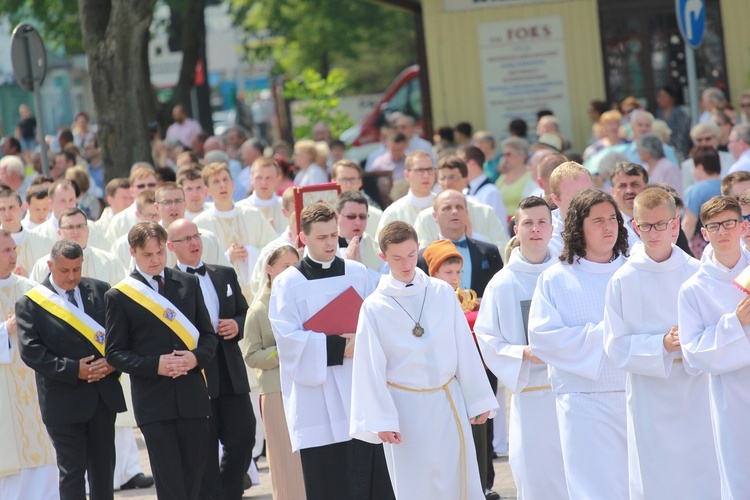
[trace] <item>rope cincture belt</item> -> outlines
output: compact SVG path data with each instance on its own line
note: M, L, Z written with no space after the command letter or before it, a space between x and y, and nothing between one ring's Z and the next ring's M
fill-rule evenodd
M460 485L459 500L464 500L468 498L467 490L466 467L466 444L460 417L452 396L448 387L452 382L456 380L454 377L440 387L425 389L416 389L396 384L388 381L387 385L397 389L415 393L430 393L444 390L450 404L458 431L460 448Z

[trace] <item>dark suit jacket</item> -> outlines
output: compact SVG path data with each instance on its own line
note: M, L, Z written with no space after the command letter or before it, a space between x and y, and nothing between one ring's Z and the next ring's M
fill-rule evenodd
M195 325L200 334L197 346L192 352L197 358L198 366L186 375L175 378L157 375L160 355L169 354L175 350L187 350L186 346L172 330L142 306L118 290L113 288L105 294L107 339L106 344L106 357L112 366L130 375L134 414L138 425L183 417L192 418L206 417L210 415L210 405L205 381L200 370L206 368L214 356L219 337L213 331L198 280L195 276L168 268L165 271L165 297ZM147 283L137 270L129 275L142 282Z
M471 257L472 268L471 285L471 289L475 291L478 297L482 297L485 289L491 279L503 266L503 262L498 249L496 245L467 238L469 252ZM419 252L418 267L428 274L428 267L423 257L424 248Z
M207 275L213 284L219 300L219 319L233 319L237 322L239 329L239 334L230 340L225 340L220 336L215 357L206 369L209 395L212 399L217 397L221 394L246 394L250 391L245 364L239 344L244 336L244 326L248 305L242 293L235 270L231 267L208 264L204 264L207 270Z
M15 305L17 322L20 354L23 361L35 371L40 407L44 423L48 425L64 425L85 422L93 417L100 399L113 412L121 412L126 410L122 389L118 380L119 373L114 372L96 383L78 379L79 360L93 354L97 360L103 358L98 350L74 328L51 314L25 295ZM106 282L83 277L79 286L85 312L101 325L105 324L104 295L110 287ZM54 291L49 276L44 280L43 285Z

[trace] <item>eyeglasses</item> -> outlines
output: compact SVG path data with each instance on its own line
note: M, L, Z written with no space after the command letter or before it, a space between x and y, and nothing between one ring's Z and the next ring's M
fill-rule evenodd
M81 230L85 228L87 228L87 224L83 222L83 224L64 226L60 226L60 229L68 231L73 230Z
M347 219L352 221L358 219L363 220L363 221L368 219L369 215L370 214L341 214L341 216Z
M735 219L724 220L726 221L717 222L713 222L705 224L704 226L707 231L711 233L717 232L721 226L722 228L729 230L734 229L741 220Z
M657 231L663 231L667 229L669 225L674 219L674 218L667 221L659 222L652 224L636 224L638 228L641 232L650 232L653 228Z
M174 240L170 240L174 243L182 243L186 242L189 243L194 239L197 241L201 238L201 233L196 233L196 234L179 239Z
M435 170L434 166L429 168L410 169L409 171L416 175L425 175L432 174L436 171Z
M355 183L361 179L354 177L356 178L340 178L336 179L337 182L341 184L351 184Z
M168 207L180 205L183 203L185 203L185 199L176 199L174 200L166 200L159 202L157 202L157 204L166 206Z
M744 102L740 104L742 108L743 107L750 107L750 102Z
M742 221L750 221L750 214L746 215L743 215L741 218Z
M136 184L134 187L137 189L144 189L148 188L149 189L153 189L156 187L156 183L154 182L155 183L140 184Z

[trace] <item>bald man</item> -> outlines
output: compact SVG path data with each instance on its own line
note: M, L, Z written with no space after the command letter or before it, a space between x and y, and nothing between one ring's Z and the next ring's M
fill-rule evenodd
M177 219L169 225L167 247L177 258L175 269L197 275L212 324L220 339L215 356L205 371L212 412L209 418L209 445L208 460L201 485L201 498L223 498L227 500L240 500L243 492L243 477L250 464L255 438L255 418L249 394L250 390L245 365L239 345L244 333L244 323L248 305L242 293L236 273L232 267L207 264L202 261L203 246L200 232L195 223L186 219ZM218 444L220 440L224 449L221 470L218 459Z

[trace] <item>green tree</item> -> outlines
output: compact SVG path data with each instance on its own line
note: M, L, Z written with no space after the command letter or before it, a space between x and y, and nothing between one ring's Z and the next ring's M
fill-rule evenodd
M306 100L307 102L300 111L301 115L307 119L306 124L295 127L294 133L295 139L312 138L311 128L317 122L321 121L327 124L333 137L337 137L344 131L355 124L349 116L336 109L340 103L338 97L347 86L347 72L342 69L332 69L324 79L317 71L307 67L298 78L289 81L285 84L284 97L288 99L299 100Z
M128 176L131 165L137 161L152 161L147 124L158 118L162 124L169 124L171 108L177 103L190 104L189 93L192 87L196 61L205 55L205 38L203 31L205 0L165 0L181 22L180 46L184 54L178 82L170 101L161 105L157 102L151 83L148 56L148 45L156 0L0 0L0 13L9 14L13 23L26 21L38 27L46 44L70 53L86 52L88 60L103 164L107 178Z
M249 34L245 49L249 58L261 60L271 57L275 63L274 73L300 76L305 68L312 68L325 78L334 67L345 67L350 70L351 90L359 92L381 92L396 74L416 59L413 20L410 14L362 0L229 0L235 22Z

